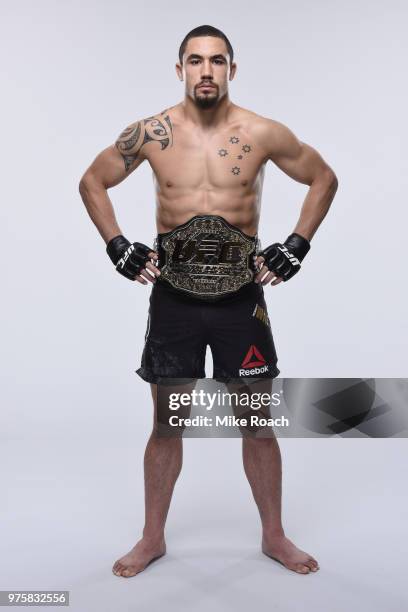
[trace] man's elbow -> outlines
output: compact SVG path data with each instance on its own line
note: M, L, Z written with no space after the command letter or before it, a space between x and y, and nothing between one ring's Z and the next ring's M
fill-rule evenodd
M80 195L83 197L86 190L85 184L83 178L81 178L80 182L79 180L78 188Z
M96 188L97 182L91 173L88 169L83 175L80 180L78 186L79 191L80 195L84 198L91 191Z
M332 201L337 191L339 183L338 179L334 171L330 167L326 167L317 175L315 181L319 184L321 189L329 195L330 202Z
M81 195L82 197L87 191L88 187L88 183L89 181L87 176L87 172L85 172L82 176L79 182L78 186L79 192Z
M327 168L324 172L324 180L330 190L334 194L335 194L338 188L339 182L337 176L334 171L330 168Z

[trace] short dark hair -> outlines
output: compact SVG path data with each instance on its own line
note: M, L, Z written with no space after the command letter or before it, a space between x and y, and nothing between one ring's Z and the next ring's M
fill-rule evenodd
M232 64L234 54L233 49L230 42L225 34L220 30L210 25L202 25L195 28L188 33L183 40L180 46L179 51L179 56L180 64L182 64L182 60L187 44L188 40L192 38L204 36L211 36L220 38L225 41L230 58Z

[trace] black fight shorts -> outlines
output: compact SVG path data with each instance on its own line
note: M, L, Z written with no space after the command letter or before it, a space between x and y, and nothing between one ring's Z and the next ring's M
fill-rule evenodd
M169 290L159 279L153 286L150 295L150 303L144 348L140 367L135 371L146 382L164 384L167 378L188 379L205 378L205 359L207 344L211 348L213 362L213 378L221 382L228 382L235 379L275 378L281 373L277 366L277 358L262 285L252 282L231 298L212 302L207 302L184 296Z

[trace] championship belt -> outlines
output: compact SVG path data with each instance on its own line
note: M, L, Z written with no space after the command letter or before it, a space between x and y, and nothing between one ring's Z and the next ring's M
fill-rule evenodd
M198 215L169 232L158 235L154 244L159 256L158 266L161 271L158 281L167 283L179 292L204 300L216 300L236 292L252 281L256 270L254 261L259 245L258 238L247 235L218 215Z

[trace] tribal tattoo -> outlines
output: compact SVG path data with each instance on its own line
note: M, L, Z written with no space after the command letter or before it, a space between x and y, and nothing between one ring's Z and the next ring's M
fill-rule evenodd
M137 158L141 148L145 144L152 141L160 142L161 150L173 145L173 133L172 126L169 115L165 115L166 110L158 115L147 118L136 122L127 127L120 135L115 144L117 148L124 160L126 170L128 170Z

